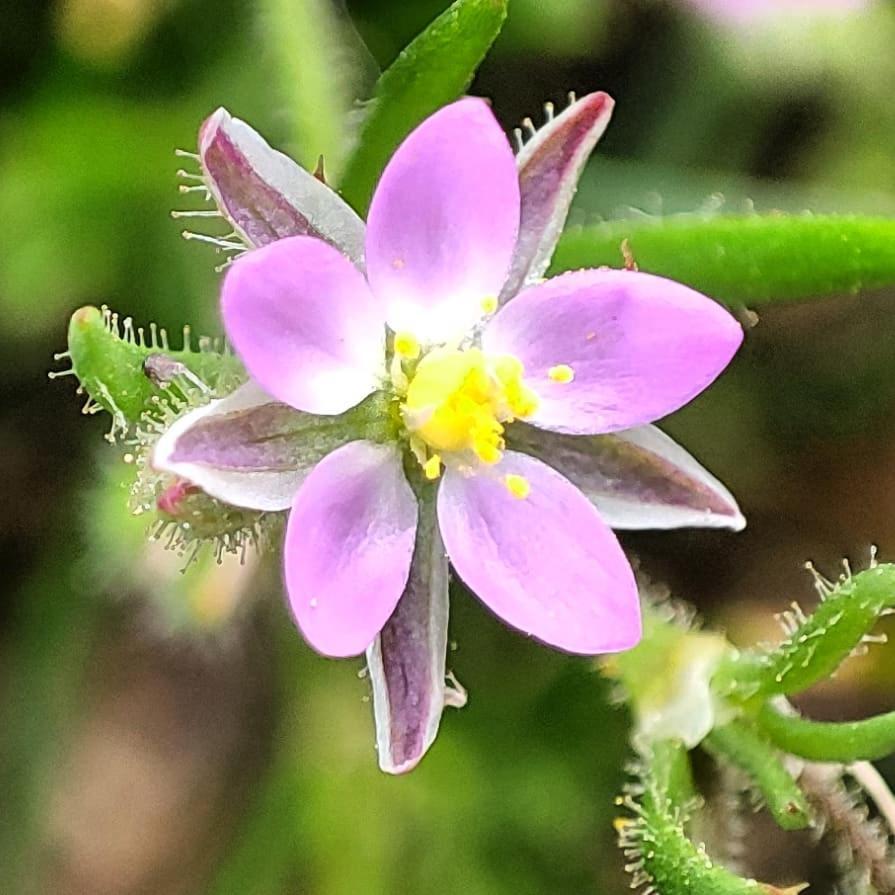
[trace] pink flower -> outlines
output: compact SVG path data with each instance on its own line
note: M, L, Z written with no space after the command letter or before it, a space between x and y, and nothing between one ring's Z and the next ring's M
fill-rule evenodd
M746 24L779 17L804 18L851 13L868 8L871 0L684 0L690 5L697 8L706 15L721 21L736 24Z
M200 146L207 182L229 219L256 248L234 261L223 284L222 309L226 333L251 377L247 386L180 419L159 441L153 462L234 505L290 511L284 550L286 588L293 616L309 644L327 656L353 656L366 651L373 681L382 768L395 772L414 766L433 740L445 699L462 699L443 684L447 617L447 557L463 582L503 621L554 648L589 655L631 648L642 634L638 596L630 566L610 527L742 526L742 517L725 489L680 448L648 424L686 404L718 377L741 343L742 329L722 307L681 284L647 274L607 269L576 271L542 282L584 162L609 119L612 103L603 93L576 102L534 137L516 158L485 101L469 97L444 108L422 123L395 152L375 191L366 227L332 192L265 145L249 128L219 111L204 127Z

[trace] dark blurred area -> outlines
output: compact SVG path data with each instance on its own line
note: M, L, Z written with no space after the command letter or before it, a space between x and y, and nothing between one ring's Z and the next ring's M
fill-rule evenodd
M277 147L313 159L319 149L289 131L275 54L270 49L270 15L302 0L60 0L5 5L0 41L0 340L3 592L0 598L0 793L0 892L90 895L425 893L614 893L628 890L611 825L626 754L626 718L589 662L550 652L502 628L468 593L454 594L451 666L471 694L468 708L445 716L439 741L418 770L401 780L377 771L367 690L358 663L321 660L301 643L283 608L277 571L201 562L183 576L181 559L145 545L145 522L128 517L121 452L103 441L107 419L81 416L73 378L48 379L71 312L85 304L108 305L145 323L217 334L215 253L179 237L174 147L194 148L198 124L219 104L250 122ZM508 24L474 84L508 129L573 91L607 90L617 101L615 118L585 175L571 218L576 222L713 209L895 213L895 10L883 3L841 18L740 24L702 17L694 5L653 0L512 0ZM876 293L766 308L723 380L664 426L735 492L750 524L744 533L687 531L624 536L643 568L743 644L778 636L774 613L813 597L806 559L834 578L844 556L862 568L874 543L887 560L895 549L895 295ZM877 647L800 703L817 718L850 718L895 707L892 651ZM354 0L346 9L380 69L444 7L443 0ZM800 838L779 836L760 824L749 872L783 884L810 878L824 892L825 864Z

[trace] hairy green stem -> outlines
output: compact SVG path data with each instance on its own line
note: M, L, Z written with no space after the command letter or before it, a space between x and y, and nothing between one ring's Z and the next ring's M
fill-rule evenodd
M790 773L785 769L777 750L754 729L744 721L734 721L712 731L704 742L704 746L718 758L727 761L744 771L755 784L778 825L787 830L803 829L811 824L810 810L807 799Z
M680 800L689 791L685 783L689 776L689 758L686 750L679 742L657 741L642 752L637 790L640 794L639 801L629 800L629 806L637 813L634 819L617 822L620 844L629 862L626 867L633 875L632 885L647 885L663 895L753 895L757 892L775 892L773 888L739 877L713 862L703 847L694 844L685 833L686 804Z
M713 680L713 687L720 695L737 701L755 702L771 696L797 693L831 676L839 666L863 642L879 617L895 609L895 565L886 564L875 566L828 587L823 585L823 600L807 619L799 612L790 616L790 633L780 645L764 653L747 651L724 662Z

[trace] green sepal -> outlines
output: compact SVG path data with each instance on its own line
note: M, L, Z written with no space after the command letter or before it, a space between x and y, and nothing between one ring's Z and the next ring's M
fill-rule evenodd
M797 693L831 676L839 666L861 643L880 616L895 608L895 565L883 564L846 578L834 586L824 587L823 600L810 616L796 618L788 636L780 645L763 653L747 651L724 662L713 680L714 691L728 698L745 702L773 696Z
M379 79L361 127L358 143L346 166L341 184L342 195L362 216L366 213L376 182L395 149L417 124L443 106L457 99L468 87L477 68L500 31L507 14L507 0L457 0L405 48Z
M782 714L766 703L755 717L762 732L774 745L788 753L818 762L848 763L881 759L895 752L895 711L855 722L819 722L792 715Z
M640 270L683 282L728 305L756 305L775 301L805 299L885 287L895 284L895 219L831 215L788 215L708 216L687 214L658 218L643 218L609 222L567 231L558 244L551 267L552 273L590 267L623 267L622 245L626 240L629 253Z
M211 390L234 387L244 376L240 363L232 354L217 352L205 346L196 351L187 346L177 350L168 349L163 332L159 337L154 330L148 341L139 333L135 334L129 320L120 328L116 314L87 305L71 316L68 333L68 349L73 371L92 403L109 412L113 418L113 430L123 431L141 419L147 412L152 415L160 402L167 403L184 396L180 390L170 393L154 384L144 372L144 364L151 355L163 354L183 364L188 370Z
M729 762L746 773L761 794L769 811L779 826L786 830L803 829L811 825L811 814L807 799L795 780L784 766L780 756L771 743L765 739L745 721L733 721L712 731L704 741L703 746L718 758Z

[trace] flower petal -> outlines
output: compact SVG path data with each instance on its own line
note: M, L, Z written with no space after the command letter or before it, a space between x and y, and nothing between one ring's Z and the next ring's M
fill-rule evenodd
M512 354L524 363L526 383L538 394L539 406L530 421L540 427L568 433L597 434L632 428L658 419L678 409L704 390L725 368L742 342L742 328L724 308L684 285L656 276L631 271L602 269L571 272L524 291L500 310L484 332L483 344L487 352ZM550 378L551 367L571 366L573 381L557 382Z
M421 499L416 541L409 577L403 594L393 614L367 652L367 663L372 689L380 769L388 773L399 774L411 770L421 759L435 739L446 700L452 697L452 704L461 704L466 694L446 688L445 678L448 620L448 563L437 526L434 493Z
M350 258L355 264L362 266L365 227L361 219L339 195L287 156L271 148L258 133L242 121L234 118L224 108L219 108L202 125L199 135L199 155L207 186L221 211L250 245L261 246L289 236L308 235L325 240Z
M408 581L417 524L417 501L403 474L401 452L394 446L356 440L334 451L313 469L297 494L290 515L285 538L285 577L291 610L306 640L320 653L334 657L357 656L368 648L390 617Z
M425 342L444 341L462 333L482 315L482 301L498 296L508 270L517 235L519 218L519 185L511 147L484 100L467 98L441 109L416 128L400 146L386 168L373 198L368 218L366 246L368 276L374 293L387 304L387 323L397 331L409 331Z
M496 470L497 475L522 475L531 487L527 498L514 497L499 477L482 474L468 477L448 469L437 496L439 525L451 561L462 580L504 621L548 644L574 653L593 654L629 649L639 641L641 628L637 589L632 570L614 535L582 493L560 474L538 460L519 453L507 452Z
M225 398L213 401L183 416L162 434L153 451L152 464L155 469L171 473L197 486L206 493L233 506L270 511L286 510L290 507L300 484L313 466L333 450L358 437L359 431L368 431L364 411L368 405L338 416L319 416L303 413L273 399L254 382L250 381Z
M222 289L222 309L227 335L253 378L276 399L309 413L338 414L353 406L377 389L384 373L384 321L380 305L372 297L362 274L336 250L318 239L291 236L239 257L229 269Z
M549 121L526 143L517 156L517 163L521 194L521 217L518 241L508 277L501 294L501 302L509 300L524 286L539 279L547 269L555 247L560 236L583 168L594 147L606 129L615 103L606 93L597 92L578 99L559 115Z
M556 433L517 423L507 430L507 441L510 446L547 462L579 488L598 510L606 523L614 529L670 529L684 527L727 528L738 531L745 527L745 521L731 493L675 441L654 426L645 426L612 434L591 436Z

